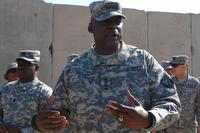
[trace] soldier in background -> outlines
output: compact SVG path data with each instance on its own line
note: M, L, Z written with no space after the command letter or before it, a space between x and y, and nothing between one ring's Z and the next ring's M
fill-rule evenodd
M21 50L17 59L16 59L18 66L17 70L18 80L5 84L2 89L2 94L0 97L0 110L3 110L0 121L0 133L35 133L35 132L30 125L31 118L32 118L34 114L38 113L39 111L44 110L47 105L48 98L50 97L52 93L52 89L40 81L38 80L37 75L39 68L40 52L36 50Z
M7 68L6 73L4 75L4 79L8 82L0 84L0 88L4 87L2 86L9 82L17 80L17 72L16 71L17 67L17 63L10 63Z
M67 63L69 63L74 59L80 56L77 54L73 54L67 57Z
M42 131L59 130L67 126L65 133L120 133L148 133L152 128L156 127L160 129L165 128L179 118L180 102L173 82L156 60L146 51L130 45L125 44L122 39L123 24L123 20L125 17L122 13L122 9L119 3L105 0L106 1L96 1L90 4L91 20L88 27L88 31L93 34L94 40L95 43L85 52L65 66L64 70L58 81L53 94L54 103L51 111L41 112L31 121L33 126ZM69 118L66 121L65 117Z
M7 70L4 76L4 79L8 81L6 82L9 82L17 80L17 71L16 73L17 67L17 63L10 63L7 68Z
M171 67L170 61L163 61L162 60L161 65L167 73L171 76L173 76L172 65Z
M178 56L173 56L172 60L169 62L171 63L174 75L173 79L176 85L177 89L180 99L182 106L182 111L180 114L180 119L171 126L165 130L165 133L200 133L200 127L197 125L200 124L200 83L198 79L189 75L188 72L188 63L189 59L188 56L184 55L176 55ZM196 122L197 120L197 124Z

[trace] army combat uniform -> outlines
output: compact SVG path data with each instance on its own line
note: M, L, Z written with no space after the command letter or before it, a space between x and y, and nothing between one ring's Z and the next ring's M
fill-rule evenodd
M20 81L20 77L18 74L19 80L14 81L7 83L7 84L3 86L1 90L0 101L0 124L2 125L15 127L21 131L21 133L35 133L35 132L31 126L31 121L32 117L40 111L45 109L46 105L47 105L48 99L51 95L53 90L49 87L40 81L35 77L37 75L33 75L34 79L31 81L27 83L21 83ZM19 55L16 60L18 62L19 60L23 60L30 63L34 65L39 64L40 58L40 51L34 50L19 50ZM20 72L20 67L19 70Z
M166 129L166 133L197 133L197 127L199 122L200 124L200 84L198 80L198 79L188 75L188 76L186 79L182 80L178 80L174 78L174 81L176 85L179 96L182 106L182 111L180 114L180 120L179 120L173 124L173 125ZM195 119L196 116L196 121Z
M165 133L197 133L197 127L199 122L200 124L200 83L197 78L191 76L187 74L186 74L184 79L178 80L175 75L173 78L172 78L177 88L177 92L178 92L182 107L182 110L180 114L180 120L179 120L169 127L170 128L165 129ZM189 57L186 55L175 55L177 56L173 56L171 61L170 62L171 65L176 68L177 67L180 65L187 65L189 60Z
M74 133L144 133L149 132L149 129L139 130L130 129L117 122L106 109L106 105L110 99L125 104L129 104L124 92L127 88L133 94L146 110L154 115L154 122L151 128L157 127L157 129L165 128L179 118L180 102L174 85L170 77L165 73L163 69L151 55L144 50L122 43L120 49L114 54L106 56L99 55L95 52L93 47L69 63L65 68L57 83L56 87L53 93L54 103L53 108L60 110L62 115L66 115L70 121L65 132Z
M30 125L30 120L31 122L32 117L40 111L44 109L47 104L48 99L51 95L52 93L52 89L37 79L36 79L31 82L23 84L18 81L14 81L9 83L5 85L2 89L0 100L0 109L3 110L3 116L1 116L1 124L5 124L13 126L21 130L21 133L35 133L35 132Z

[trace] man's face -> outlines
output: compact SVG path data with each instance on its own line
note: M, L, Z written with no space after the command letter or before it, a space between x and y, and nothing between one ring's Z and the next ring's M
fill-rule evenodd
M109 46L114 46L120 42L122 37L122 30L123 24L122 17L118 16L115 16L103 21L97 22L99 21L94 20L93 19L91 23L92 27L92 32L94 36L95 43L96 43Z
M23 83L27 83L33 80L34 80L36 71L38 70L38 67L35 65L25 60L21 59L19 60L17 60L18 67L17 70L17 74L20 82Z
M8 71L6 76L8 77L6 77L8 82L14 81L17 80L17 76L16 69L17 68L8 70Z
M185 64L181 65L176 66L178 67L173 67L173 71L175 76L183 77L186 76L187 72L187 65Z
M171 68L169 69L164 70L171 76L175 75L174 74L172 69Z

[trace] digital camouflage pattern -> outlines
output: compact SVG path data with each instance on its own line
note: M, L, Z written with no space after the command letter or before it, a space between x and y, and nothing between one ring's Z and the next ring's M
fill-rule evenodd
M4 124L13 126L21 130L21 133L35 133L35 132L30 125L30 122L33 116L34 115L38 113L39 111L44 110L45 106L47 105L47 101L49 97L50 97L52 93L52 89L37 79L36 79L31 82L24 84L22 84L18 81L11 82L3 86L2 91L1 89L0 104L0 110L3 110L3 114L1 114L1 124Z
M53 108L61 111L61 114L67 116L69 120L69 124L65 132L82 133L145 133L150 131L147 129L137 130L129 129L116 121L106 109L105 107L109 100L114 100L124 104L128 104L125 94L125 89L129 89L130 91L143 106L143 107L154 115L155 121L151 128L156 127L159 129L165 128L179 118L180 102L174 85L172 81L157 62L148 52L123 43L119 51L111 55L105 56L98 55L93 48L82 54L69 63L65 68L57 83L56 87L53 93L54 103Z
M188 75L188 77L184 80L176 80L174 77L174 81L176 85L177 89L182 106L182 111L180 114L180 120L179 120L173 124L173 125L166 129L166 133L197 133L196 129L198 125L197 123L200 123L200 83L198 80L198 79ZM197 120L196 122L195 118L196 116Z
M122 14L122 7L120 3L106 0L99 0L101 1L96 1L92 2L89 6L91 14L91 17L95 19L97 21L103 21L111 17L116 16L120 16L125 19L126 17L126 16Z

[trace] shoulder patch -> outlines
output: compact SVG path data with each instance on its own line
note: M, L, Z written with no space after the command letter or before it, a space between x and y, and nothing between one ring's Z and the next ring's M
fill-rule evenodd
M161 84L166 87L168 88L172 88L174 84L173 80L167 75L165 73L161 80Z

